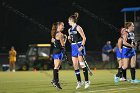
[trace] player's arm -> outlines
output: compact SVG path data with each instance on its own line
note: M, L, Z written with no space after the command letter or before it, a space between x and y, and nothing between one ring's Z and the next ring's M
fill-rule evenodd
M77 26L77 30L81 36L82 38L82 44L84 47L86 40L86 39L83 29L79 26Z
M72 42L70 35L70 29L68 29L68 35L69 33L68 39L71 44Z
M64 48L65 44L64 41L64 37L62 33L59 33L59 39L62 47L63 46Z
M55 39L53 38L51 38L51 42L54 43Z
M67 40L67 35L66 34L63 35L64 37L63 36L64 40L65 45Z
M118 47L115 46L112 51L115 52L116 52L116 48Z
M122 46L123 40L124 39L120 38L119 37L118 42L117 44L120 52L122 51Z

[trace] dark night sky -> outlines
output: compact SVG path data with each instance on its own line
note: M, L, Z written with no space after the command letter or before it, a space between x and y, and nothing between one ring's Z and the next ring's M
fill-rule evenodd
M26 19L22 17L2 6L2 1L7 2L6 4L10 5L11 6L29 17L34 19L40 23L41 24L50 29L53 22L59 21L63 21L65 24L65 28L64 33L68 34L67 33L67 29L69 28L67 21L69 16L75 12L75 11L79 12L80 16L79 17L78 24L83 28L87 38L87 41L86 46L88 51L93 50L91 51L101 50L101 48L105 43L108 39L112 41L112 45L114 46L119 35L119 33L113 29L112 29L107 25L104 24L98 20L92 17L88 14L83 12L83 11L78 10L76 7L72 6L72 3L75 2L84 8L88 10L96 15L100 18L102 18L106 21L118 28L122 27L123 25L123 13L120 12L121 9L127 7L140 7L140 5L139 0L0 0L0 47L4 47L5 46L8 50L12 45L20 52L25 52L27 49L29 44L44 43L50 43L50 33L39 28L39 26ZM133 21L133 13L128 13L130 15L126 18L130 21ZM140 16L140 13L136 14ZM70 47L68 47L69 51Z

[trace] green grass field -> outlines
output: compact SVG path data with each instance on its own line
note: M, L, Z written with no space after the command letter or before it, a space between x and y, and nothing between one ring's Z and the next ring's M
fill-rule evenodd
M76 90L75 88L77 83L76 82L76 78L73 70L60 70L60 79L61 85L63 89L61 90L59 90L52 86L50 82L52 79L52 70L48 71L38 71L34 72L32 71L23 72L21 71L13 73L14 72L0 72L0 93L139 93L140 91L140 83L136 84L132 84L129 82L120 82L117 84L114 83L113 77L117 70L98 70L94 71L94 74L91 78L90 76L91 85L89 89L84 89L84 85L81 89ZM140 79L140 70L137 70L137 79ZM130 73L128 69L128 74L128 78L130 78ZM83 75L81 72L82 80L84 80Z

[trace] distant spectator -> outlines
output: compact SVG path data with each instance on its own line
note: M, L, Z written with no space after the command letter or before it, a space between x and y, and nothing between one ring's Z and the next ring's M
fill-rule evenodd
M13 70L11 71L15 72L15 70L16 64L15 66L16 58L16 53L17 55L16 51L12 45L10 52L9 50L9 58L10 70Z
M110 61L110 57L109 54L112 50L111 41L107 41L105 45L103 46L102 51L102 60L104 63L102 67L104 68L105 65Z

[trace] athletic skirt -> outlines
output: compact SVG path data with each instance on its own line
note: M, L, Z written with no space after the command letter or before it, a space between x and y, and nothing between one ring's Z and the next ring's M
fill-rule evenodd
M133 48L128 48L124 46L123 45L122 52L122 58L131 58L131 57L136 55L135 49Z
M76 42L78 43L72 43L71 46L72 53L72 57L76 57L84 55L86 55L85 47L82 48L84 49L80 52L79 53L78 48L82 47L81 46L81 42Z

